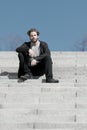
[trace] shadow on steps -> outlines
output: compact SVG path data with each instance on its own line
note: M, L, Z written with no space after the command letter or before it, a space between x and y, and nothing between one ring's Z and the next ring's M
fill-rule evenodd
M9 72L5 71L1 73L0 72L0 76L6 76L10 79L18 79L18 73L13 72ZM39 79L41 77L37 76L33 76L33 79Z
M14 72L9 72L5 71L1 73L0 72L0 76L6 76L10 79L18 79L18 74Z

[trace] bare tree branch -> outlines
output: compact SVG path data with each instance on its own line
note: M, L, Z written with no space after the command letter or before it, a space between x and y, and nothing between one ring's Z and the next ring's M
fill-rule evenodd
M24 42L23 38L22 37L18 35L13 35L11 34L4 37L1 37L0 40L0 48L3 52L3 49L5 51L9 51L7 50L11 51L14 51L18 45Z
M87 51L87 37L85 37L82 41L75 44L74 46L76 51Z

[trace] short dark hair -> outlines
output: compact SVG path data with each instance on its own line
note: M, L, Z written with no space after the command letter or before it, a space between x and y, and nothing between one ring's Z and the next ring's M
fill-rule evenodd
M40 32L36 29L35 28L31 28L27 33L27 34L29 37L31 32L36 32L39 37Z

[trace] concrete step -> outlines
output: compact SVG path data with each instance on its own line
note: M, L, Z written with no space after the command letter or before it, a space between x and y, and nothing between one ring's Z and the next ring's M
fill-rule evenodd
M34 99L32 103L32 101L30 102L25 102L27 103L22 102L18 103L12 102L6 102L8 103L4 102L6 103L1 103L0 105L0 109L20 109L25 108L23 109L37 108L37 107L41 109L43 108L44 109L49 109L50 106L51 108L50 109L58 108L56 109L61 110L71 110L75 108L75 102L67 103L61 103L63 104L59 103L58 104L56 103L40 103L38 99ZM83 105L86 107L87 107L87 104ZM78 106L79 108L79 105Z
M36 96L36 97L31 96L33 97L27 96L24 97L22 94L19 98L16 94L16 97L11 97L13 96L8 97L8 95L6 99L2 98L0 99L0 103L4 104L2 103L5 102L3 103L8 102L5 104L10 103L13 105L13 102L18 104L21 103L25 103L23 104L27 103L26 104L34 102L32 103L44 103L42 104L46 103L50 103L54 105L54 103L57 104L61 104L61 102L64 103L66 103L68 107L68 104L75 102L76 97L70 97L63 99L65 98L55 98L57 97L52 98L46 97L47 98L43 97ZM79 101L82 102L83 101L82 97L81 99L80 97L77 101L78 103ZM87 98L83 98L85 99L84 100L87 100ZM85 104L85 101L84 102Z
M78 54L74 52L75 53L68 52L70 53L66 52L68 53L62 53L58 52L60 53L56 52L57 53L53 52L52 53L52 57L54 65L57 65L62 67L67 66L65 67L70 66L75 66L77 63L77 66L83 66L83 65L87 66L86 64L87 54L87 53L83 53L85 54L81 53L82 54L78 53ZM17 66L18 68L18 62L19 64L18 59L18 57L16 52L6 52L8 53L4 52L1 52L0 55L0 59L1 63L0 61L0 66L4 67L9 66L9 67L13 66ZM57 58L59 62L56 62L56 60ZM64 62L65 59L66 62ZM10 65L9 62L8 61L10 61Z
M45 83L45 76L40 77L39 79L29 80L26 81L22 83L18 83L17 75L19 63L17 53L15 52L0 52L0 130L34 130L32 129L40 130L44 129L45 130L49 129L52 130L87 130L87 98L87 59L87 52L81 53L83 52L51 52L53 62L53 66L54 78L59 79L60 83L56 84Z
M7 115L4 115L0 116L0 123L13 123L11 124L16 123L24 123L31 122L29 123L35 122L40 123L38 122L42 123L46 123L44 122L51 123L62 123L60 122L65 123L73 123L75 119L75 117L73 116L49 116L45 115L41 116L39 115L35 116L35 115L30 116L26 116L22 114L23 115L18 116L16 115L12 116L10 113L10 116L6 114Z
M3 114L1 115L5 114L10 113L13 115L15 114L16 115L23 115L21 114L28 116L26 115L30 116L29 115L31 116L34 115L44 115L59 116L68 116L72 115L70 116L76 115L76 111L75 108L71 110L65 110L57 111L59 110L55 108L51 109L50 108L48 109L39 109L39 107L35 108L33 108L27 109L23 108L19 109L0 109L0 115ZM81 116L85 115L87 112L87 110L84 110L82 113L82 111L78 109L77 113L78 117L81 113Z
M69 98L61 99L63 98L57 98L53 97L55 98L41 97L37 96L35 97L31 96L33 97L25 96L26 97L22 96L22 97L20 96L19 98L13 97L11 95L11 97L4 99L6 98L1 98L0 101L1 108L9 108L13 107L11 108L15 107L19 108L24 106L24 108L26 108L31 107L29 106L33 104L32 103L37 106L37 104L39 108L41 105L45 107L50 106L47 104L55 105L53 106L58 107L58 109L62 108L60 109L65 109L70 108L68 109L75 107L76 104L76 108L80 109L80 108L84 107L82 108L86 108L87 106L87 102L86 104L87 98L87 97L85 98L80 97L80 98L73 97ZM65 107L63 108L63 105L65 105Z
M71 81L71 83L69 79L69 82L65 80L60 79L62 80L60 80L59 78L59 83L58 84L52 83L53 84L42 82L44 81L40 80L34 81L33 79L33 83L29 80L28 82L28 80L22 83L18 83L18 81L16 80L12 81L14 80L10 81L12 80L8 81L10 80L1 81L0 87L6 87L4 86L13 87L18 87L23 86L21 87L26 86L26 87L33 86L34 85L35 87L35 85L41 87L46 87L44 86L49 87L64 87L65 85L65 89L67 87L86 87L87 86L87 82L85 80L80 82L80 81L76 79Z
M38 109L40 108L34 109L36 108L32 109L33 108L29 109L26 109L23 108L19 109L0 109L0 115L8 115L8 117L11 112L11 115L22 116L22 115L29 116L35 115L38 116L36 115L45 116L60 116L58 117L67 116L76 116L78 119L79 116L84 117L85 115L86 113L87 115L87 110L81 111L83 110L76 108L78 109L66 110L62 110L58 111L58 109L53 108L55 109L50 109L50 108L46 110L44 109Z
M76 118L76 122L79 123L87 123L87 115L81 116L83 115L78 115Z
M63 86L68 87L75 87L76 80L73 82L74 81L70 82L66 81L68 82L62 82L62 80L58 83L57 84L53 83L52 84L43 82L42 80L28 80L22 83L18 83L17 78L16 80L12 80L8 79L10 80L6 79L4 80L2 80L0 86L1 87L7 86L10 87L19 87L23 86L21 87L26 86L27 87L31 86L35 86L38 87L36 86L41 87L65 87ZM33 82L32 83L32 81L33 81Z
M8 130L6 129L11 130L21 130L19 129L26 130L35 130L33 129L38 130L40 130L38 129L43 130L44 129L45 130L49 129L53 130L57 129L58 130L86 130L87 126L87 124L86 123L82 124L78 123L77 124L73 123L63 123L65 124L59 123L39 123L41 122L37 123L33 122L32 123L26 122L28 123L18 123L12 124L6 123L0 124L1 128L4 128L4 130Z

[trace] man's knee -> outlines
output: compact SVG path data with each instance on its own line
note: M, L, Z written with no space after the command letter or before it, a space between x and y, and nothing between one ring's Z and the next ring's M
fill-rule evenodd
M18 53L19 62L22 66L24 63L24 57L23 53Z
M20 62L24 62L24 57L23 53L18 53L18 57Z
M18 57L19 59L24 58L23 53L18 53Z
M43 59L46 61L50 61L52 64L52 60L50 56L48 55Z

